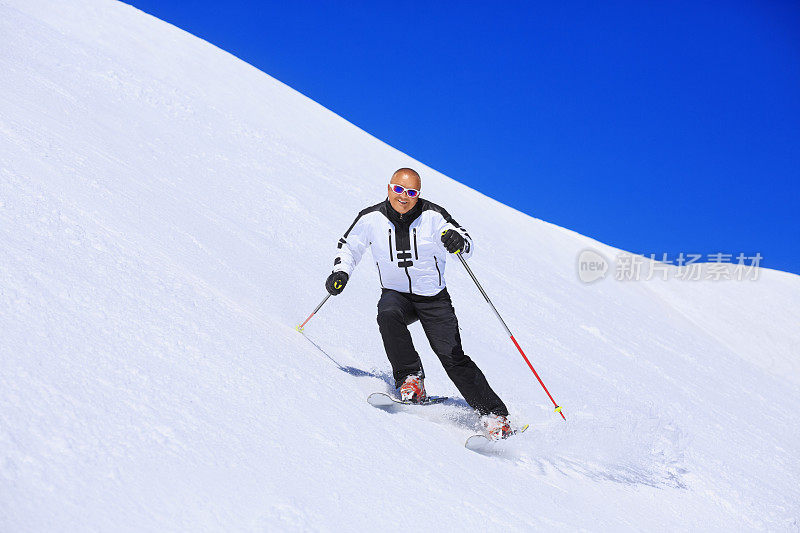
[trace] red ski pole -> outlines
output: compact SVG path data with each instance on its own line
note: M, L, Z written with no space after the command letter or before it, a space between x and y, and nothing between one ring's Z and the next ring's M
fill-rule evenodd
M308 317L304 322L295 328L297 331L302 333L304 327L316 313L321 308L331 295L332 294L327 294L321 302Z
M489 304L511 340L516 347L555 407L555 412L557 412L566 420L561 407L555 401L531 363L514 337L512 333L504 321L486 293L465 260L458 251L456 254L474 282L483 296Z

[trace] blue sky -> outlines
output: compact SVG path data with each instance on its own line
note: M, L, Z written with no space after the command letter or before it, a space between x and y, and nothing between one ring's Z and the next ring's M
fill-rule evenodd
M219 46L287 84L375 136L457 180L521 211L636 253L762 254L761 265L800 274L800 4L790 1L558 2L306 2L129 0L131 4Z

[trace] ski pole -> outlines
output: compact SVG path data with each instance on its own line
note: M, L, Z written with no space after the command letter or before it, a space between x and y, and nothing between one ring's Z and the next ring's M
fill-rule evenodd
M555 401L531 363L514 337L512 333L491 301L487 294L484 290L476 277L458 250L456 254L481 293L492 309L508 335L537 379L540 384L552 402L555 407L555 412L557 412L566 420L561 408Z
M308 317L304 322L295 328L297 331L302 333L304 327L310 320L319 310L321 308L331 295L332 294L327 294L324 298L320 303Z

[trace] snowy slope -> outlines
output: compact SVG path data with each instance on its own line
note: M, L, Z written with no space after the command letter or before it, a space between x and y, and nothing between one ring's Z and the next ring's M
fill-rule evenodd
M800 526L800 322L800 277L765 269L751 282L578 282L574 263L580 250L593 248L612 258L617 250L505 207L394 150L272 78L201 40L121 3L106 1L36 2L0 1L0 530L407 530L408 526L447 530L797 530ZM447 274L467 350L519 420L533 428L493 457L467 452L462 445L477 421L460 400L414 413L389 414L366 405L367 392L388 390L389 372L374 319L379 283L367 255L343 295L330 300L301 336L293 329L324 296L323 283L338 239L358 210L381 199L389 173L403 165L421 170L425 196L446 206L475 238L476 252L471 265L566 413L567 423L560 419L458 263L452 262ZM432 393L458 396L414 324L413 329Z

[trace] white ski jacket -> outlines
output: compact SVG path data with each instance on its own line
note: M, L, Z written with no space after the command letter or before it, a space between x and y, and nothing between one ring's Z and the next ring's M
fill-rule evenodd
M466 230L458 225L443 208L427 200L420 198L414 208L402 215L395 211L388 200L362 210L337 244L339 250L334 259L334 271L343 271L350 275L369 245L375 261L381 286L401 292L431 297L446 288L445 267L448 254L441 240L442 233L448 229L458 231L465 239L464 249L460 252L468 259L472 252L472 241Z

